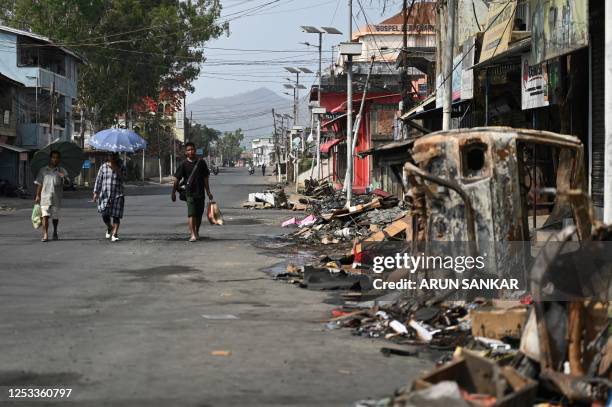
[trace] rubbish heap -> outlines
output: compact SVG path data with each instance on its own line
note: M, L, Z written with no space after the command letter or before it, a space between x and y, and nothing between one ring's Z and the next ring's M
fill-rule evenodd
M563 406L570 405L607 406L612 404L612 323L609 302L595 299L575 301L541 301L543 289L549 288L549 277L559 272L559 255L543 248L532 267L531 289L519 300L504 300L478 298L468 301L447 300L444 296L432 297L416 297L401 291L374 294L372 290L372 271L355 263L355 243L352 255L341 251L321 256L317 264L300 267L289 265L287 272L277 277L308 289L319 290L333 290L344 300L343 305L334 309L324 326L328 329L351 329L354 335L389 341L379 349L385 357L419 357L423 354L436 354L437 363L432 370L384 400L366 400L355 403L358 407L381 406ZM595 231L598 240L610 240L612 229ZM612 264L602 265L602 275L612 275ZM565 230L558 235L570 236Z
M247 201L242 204L242 207L250 209L272 209L274 208L279 209L288 208L287 194L286 195L282 184L278 184L273 187L257 193L250 193Z
M381 190L375 190L370 193L355 196L351 206L346 207L344 194L340 191L334 191L329 184L317 186L308 186L303 195L291 194L288 199L289 205L295 210L303 211L308 215L301 219L294 217L289 219L282 223L282 227L298 227L297 231L290 233L287 237L294 240L312 245L320 244L327 245L353 241L357 239L363 239L381 230L393 222L405 216L407 209L402 201Z
M570 325L558 323L553 327L538 319L535 304L504 308L470 304L468 313L465 306L438 306L421 308L407 316L383 310L356 311L334 317L330 323L356 326L357 333L376 337L382 333L397 344L380 350L386 356L419 356L419 348L414 344L426 344L437 349L448 350L435 367L409 385L396 391L393 396L380 400L363 400L356 403L358 407L381 406L405 407L420 406L463 406L467 407L500 406L608 406L612 401L612 340L608 304L600 302L584 309L589 317L584 330L575 338L584 352L577 363L571 361L572 346L571 337L571 303L552 307L544 319L568 321ZM544 338L539 331L548 333L550 337ZM545 353L555 348L559 353ZM512 316L505 316L504 310L511 312ZM509 322L520 325L505 325Z

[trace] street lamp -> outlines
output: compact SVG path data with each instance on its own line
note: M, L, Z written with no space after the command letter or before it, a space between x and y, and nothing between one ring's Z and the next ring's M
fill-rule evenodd
M352 197L353 171L353 150L352 152L353 126L352 118L353 110L353 105L352 101L353 95L352 82L353 78L352 65L352 60L353 56L361 55L362 51L362 43L346 42L340 43L340 54L347 57L346 67L347 79L347 166L345 180L347 203L346 202L347 207L351 205Z
M300 74L303 73L310 74L314 72L308 68L302 67L284 67L285 70L296 75L295 87L291 87L286 84L283 85L287 88L293 88L295 93L294 100L294 125L299 125L299 89L307 89L302 85L300 85Z
M322 70L322 57L323 33L341 35L342 33L337 29L333 27L322 27L320 28L312 26L301 26L302 30L307 33L318 34L319 40L318 50L319 52L319 62L318 77L319 81L318 86L318 96L317 98L318 106L321 107ZM317 117L317 179L321 179L320 151L321 129L321 116L320 113ZM308 47L311 44L305 43Z

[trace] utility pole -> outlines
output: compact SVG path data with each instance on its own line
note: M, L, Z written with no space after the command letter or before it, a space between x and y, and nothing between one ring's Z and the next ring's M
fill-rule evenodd
M403 33L402 61L402 66L400 74L401 76L400 82L401 90L402 105L404 110L405 110L407 106L404 106L407 93L407 68L408 28L408 19L407 0L403 0L403 25L402 29Z
M280 158L279 139L277 127L276 122L276 117L275 110L273 107L272 112L272 113L274 128L274 148L276 165L277 173L277 182L280 182Z
M294 125L299 125L299 85L300 87L299 78L300 74L299 70L296 74L296 86L294 90L295 92L295 100Z
M84 109L85 109L82 104L80 110L80 145L83 150L84 148L84 136L85 132Z
M128 123L129 111L129 107L130 87L130 82L128 77L127 86L127 91L126 104L125 121L125 125L126 129L129 129L130 127Z
M352 67L352 56L348 54L346 63L347 79L347 144L347 166L345 179L346 197L347 200L346 205L347 207L351 205L352 199L353 169L353 153L352 149L353 123L352 116L353 110L352 101L353 95L352 82L353 78ZM348 0L349 14L349 20L348 41L352 43L352 20L353 16L352 9L352 0Z
M443 77L444 92L443 95L443 117L442 130L449 130L451 126L452 100L452 86L453 64L454 44L455 40L454 36L455 28L455 20L456 0L447 0L447 14L446 43L444 47L443 62L445 67Z
M50 116L49 121L50 125L48 141L48 144L51 144L53 141L54 118L55 112L55 77L54 79L51 87L50 108Z
M322 115L318 113L317 118L317 135L316 152L317 174L317 180L320 180L322 176L321 159L320 145L321 143L321 119ZM319 81L318 86L317 99L319 107L322 107L321 103L322 91L322 54L323 38L323 34L321 31L319 34L319 44L318 48L319 54L319 67L318 71Z

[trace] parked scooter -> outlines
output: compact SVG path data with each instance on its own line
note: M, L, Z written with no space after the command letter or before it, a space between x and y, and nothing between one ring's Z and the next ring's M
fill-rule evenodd
M253 166L249 166L249 175L253 175L255 171L254 167Z
M217 166L213 164L211 167L211 171L214 175L218 175L219 174L219 170L218 166Z

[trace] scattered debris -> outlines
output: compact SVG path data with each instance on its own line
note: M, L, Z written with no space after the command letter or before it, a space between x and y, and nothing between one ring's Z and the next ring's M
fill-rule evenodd
M208 315L204 314L201 316L205 319L214 320L236 320L240 319L236 316L231 314L220 314Z
M396 348L384 347L380 350L384 356L388 357L392 355L402 356L417 357L419 356L419 352L415 350L400 349Z
M226 357L231 356L231 351L223 350L213 350L215 351L211 351L211 355L214 356L219 356Z
M285 194L283 185L278 184L274 188L255 193L250 193L248 197L248 201L243 203L241 207L252 209L259 209L282 208L288 208L288 202L287 195Z

